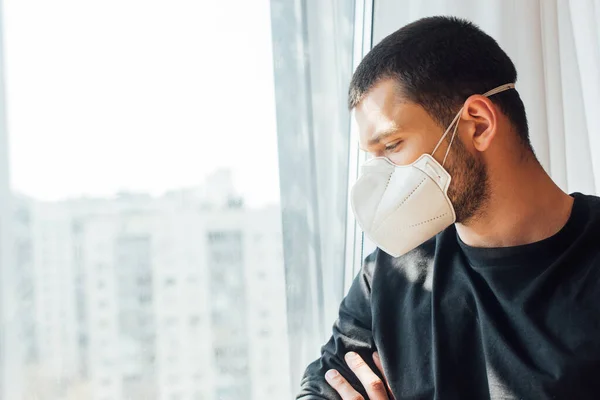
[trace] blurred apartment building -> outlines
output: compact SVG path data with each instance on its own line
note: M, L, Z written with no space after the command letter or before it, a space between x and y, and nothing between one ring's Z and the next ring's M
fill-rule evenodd
M159 197L123 193L112 199L86 198L49 203L18 197L14 214L15 256L15 287L20 350L18 363L14 358L4 367L21 369L7 393L20 393L15 399L74 400L247 400L291 398L281 222L279 205L249 210L235 194L229 171L219 171L201 187L171 192Z

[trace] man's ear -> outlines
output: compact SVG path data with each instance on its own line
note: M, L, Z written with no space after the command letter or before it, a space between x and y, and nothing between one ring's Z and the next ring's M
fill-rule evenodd
M461 118L466 122L468 138L472 143L473 147L477 150L482 152L487 150L496 136L497 128L497 111L495 106L487 97L480 95L473 95L468 98L464 104L463 112Z

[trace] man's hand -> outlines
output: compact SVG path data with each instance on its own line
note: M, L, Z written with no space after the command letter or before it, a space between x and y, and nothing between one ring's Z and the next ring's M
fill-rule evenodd
M359 355L353 352L346 353L345 359L348 365L360 381L364 387L370 400L394 400L388 397L386 390L386 385L389 391L388 382L383 382L370 368ZM327 383L334 388L342 398L342 400L365 400L346 380L337 370L332 369L327 372L325 376ZM384 375L382 366L377 352L373 353L373 360L383 377Z

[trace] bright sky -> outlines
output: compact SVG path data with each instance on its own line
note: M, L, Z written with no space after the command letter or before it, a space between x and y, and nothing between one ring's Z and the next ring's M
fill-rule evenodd
M83 194L109 196L120 190L143 191L158 194L166 190L201 184L207 174L225 166L233 169L238 189L251 204L278 201L277 155L269 6L269 0L202 1L194 0L4 0L4 31L10 167L13 190L49 201Z

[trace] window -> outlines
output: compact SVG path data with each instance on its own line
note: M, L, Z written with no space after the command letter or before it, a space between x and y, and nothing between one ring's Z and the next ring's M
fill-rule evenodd
M165 279L164 284L165 287L171 287L175 286L176 281L174 277L170 277Z
M200 323L201 321L201 317L198 315L193 315L195 316L191 316L189 320L190 327L196 328Z
M303 369L329 334L344 288L345 279L350 137L350 120L345 97L352 70L355 29L354 0L308 1L268 0L196 1L186 2L125 0L89 1L6 0L2 6L2 58L6 66L5 99L8 125L0 128L0 262L11 273L3 274L0 290L15 308L16 321L0 329L0 340L7 350L0 353L0 369L15 378L0 382L0 399L61 398L72 392L79 399L137 399L211 398L243 400L292 397ZM270 358L260 350L268 341Z
M270 330L266 329L260 329L258 333L260 337L264 338L268 338L270 335Z

